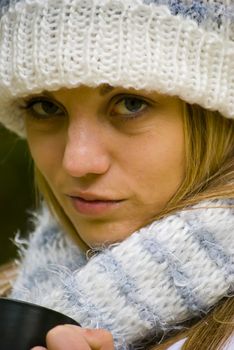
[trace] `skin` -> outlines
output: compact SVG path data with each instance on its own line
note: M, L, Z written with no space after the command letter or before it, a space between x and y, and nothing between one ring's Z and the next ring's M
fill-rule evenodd
M89 349L98 350L114 350L113 339L111 333L105 330L101 329L97 330L91 329L83 329L79 327L71 325L65 325L63 326L58 326L49 331L47 335L46 340L47 348L41 347L35 347L30 350L47 350L45 349L54 350L91 350Z
M185 169L183 124L182 117L182 105L180 99L154 93L116 88L104 95L100 95L101 88L92 88L84 86L74 89L62 89L53 93L54 103L60 104L57 110L64 114L50 119L46 118L38 120L33 117L33 113L28 110L25 117L28 144L33 158L37 166L45 177L58 201L65 211L82 239L89 246L94 246L121 241L147 222L163 209L183 181ZM71 200L67 195L75 191L82 191L101 195L108 199L123 200L117 208L102 215L92 216L80 214L75 210ZM128 98L134 96L146 100L139 109L138 115L131 112L126 108L124 100L119 102L119 94L126 94ZM45 114L39 101L33 107L34 111ZM47 97L47 101L53 101Z
M39 100L24 113L28 144L34 161L48 183L58 201L72 222L82 240L91 247L122 241L140 227L147 223L163 209L182 183L185 172L185 153L182 110L182 103L178 98L141 90L114 88L105 85L95 88L83 86L72 89L65 88L52 92L50 97L42 97L49 102L53 102L55 107L53 116L48 118L43 104ZM98 334L103 330L86 331L78 327L61 326L48 333L46 347L50 350L63 350L114 349L110 332ZM101 195L109 199L122 201L113 209L98 215L87 215L79 213L74 207L68 194L79 191ZM26 102L32 101L35 96L28 96ZM39 113L43 117L38 119Z

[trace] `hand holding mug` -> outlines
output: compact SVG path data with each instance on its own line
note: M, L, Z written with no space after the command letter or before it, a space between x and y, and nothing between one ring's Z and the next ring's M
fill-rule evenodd
M10 350L14 349L21 350L29 350L29 349L39 345L42 347L46 347L46 336L50 330L55 329L57 326L67 324L79 326L79 325L76 321L65 315L56 311L37 305L17 300L4 298L0 298L0 350Z
M103 329L87 329L72 325L61 325L54 328L48 332L46 339L46 344L47 348L43 347L35 347L30 350L114 350L114 346L113 339L111 333Z

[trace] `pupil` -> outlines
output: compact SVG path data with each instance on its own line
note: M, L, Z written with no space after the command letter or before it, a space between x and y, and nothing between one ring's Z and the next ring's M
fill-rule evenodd
M134 112L138 111L141 107L142 106L142 102L143 101L139 100L133 98L131 99L126 99L125 102L125 106L129 111Z
M43 103L42 101L42 107L44 111L45 112L49 114L52 114L57 112L58 108L58 107L51 102L44 101Z

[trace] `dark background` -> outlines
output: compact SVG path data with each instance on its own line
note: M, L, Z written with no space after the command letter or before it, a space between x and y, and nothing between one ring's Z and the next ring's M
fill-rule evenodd
M12 241L16 233L19 232L23 238L27 235L31 228L31 224L27 219L29 215L29 211L35 208L34 204L35 200L33 181L33 167L28 152L27 146L25 142L4 128L0 125L0 265L13 259L17 256L16 248Z

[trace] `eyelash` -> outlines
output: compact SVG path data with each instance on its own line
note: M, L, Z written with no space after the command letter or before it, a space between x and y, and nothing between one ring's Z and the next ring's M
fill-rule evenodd
M63 116L66 112L63 107L58 104L58 103L43 97L34 97L36 98L32 98L29 100L24 100L24 105L19 107L23 110L24 110L29 113L30 117L39 121L47 121L52 120L55 118ZM117 115L122 119L125 121L132 120L136 118L141 116L141 115L145 110L146 108L150 106L150 102L149 102L142 98L136 95L120 95L114 97L114 108L122 102L131 100L136 102L137 101L141 103L146 106L143 108L144 109L139 111L134 113L134 112L127 114L123 114L113 113L112 111L111 115L113 118ZM42 103L44 102L50 103L52 104L62 111L63 111L63 113L55 114L48 114L48 116L41 116L34 111L33 110L33 106L34 106L38 103Z
M28 113L29 113L30 118L35 119L39 121L47 121L55 118L59 116L61 117L61 113L60 115L55 115L57 114L51 115L51 114L47 116L41 116L34 111L33 110L33 106L37 104L37 103L41 103L45 102L46 103L50 103L57 107L62 111L63 110L62 116L64 114L66 114L66 112L63 107L56 103L55 102L43 97L34 97L36 98L32 98L29 100L24 100L24 105L20 106L20 108Z
M132 100L132 101L139 102L143 105L145 105L145 107L141 110L137 112L133 112L129 111L131 113L127 114L120 114L116 113L115 115L112 111L111 116L119 115L118 116L123 119L122 120L126 121L135 119L141 116L150 105L150 102L136 95L120 95L116 97L118 98L114 98L114 103L115 101L114 108L122 102L124 102ZM125 107L127 108L126 105Z

